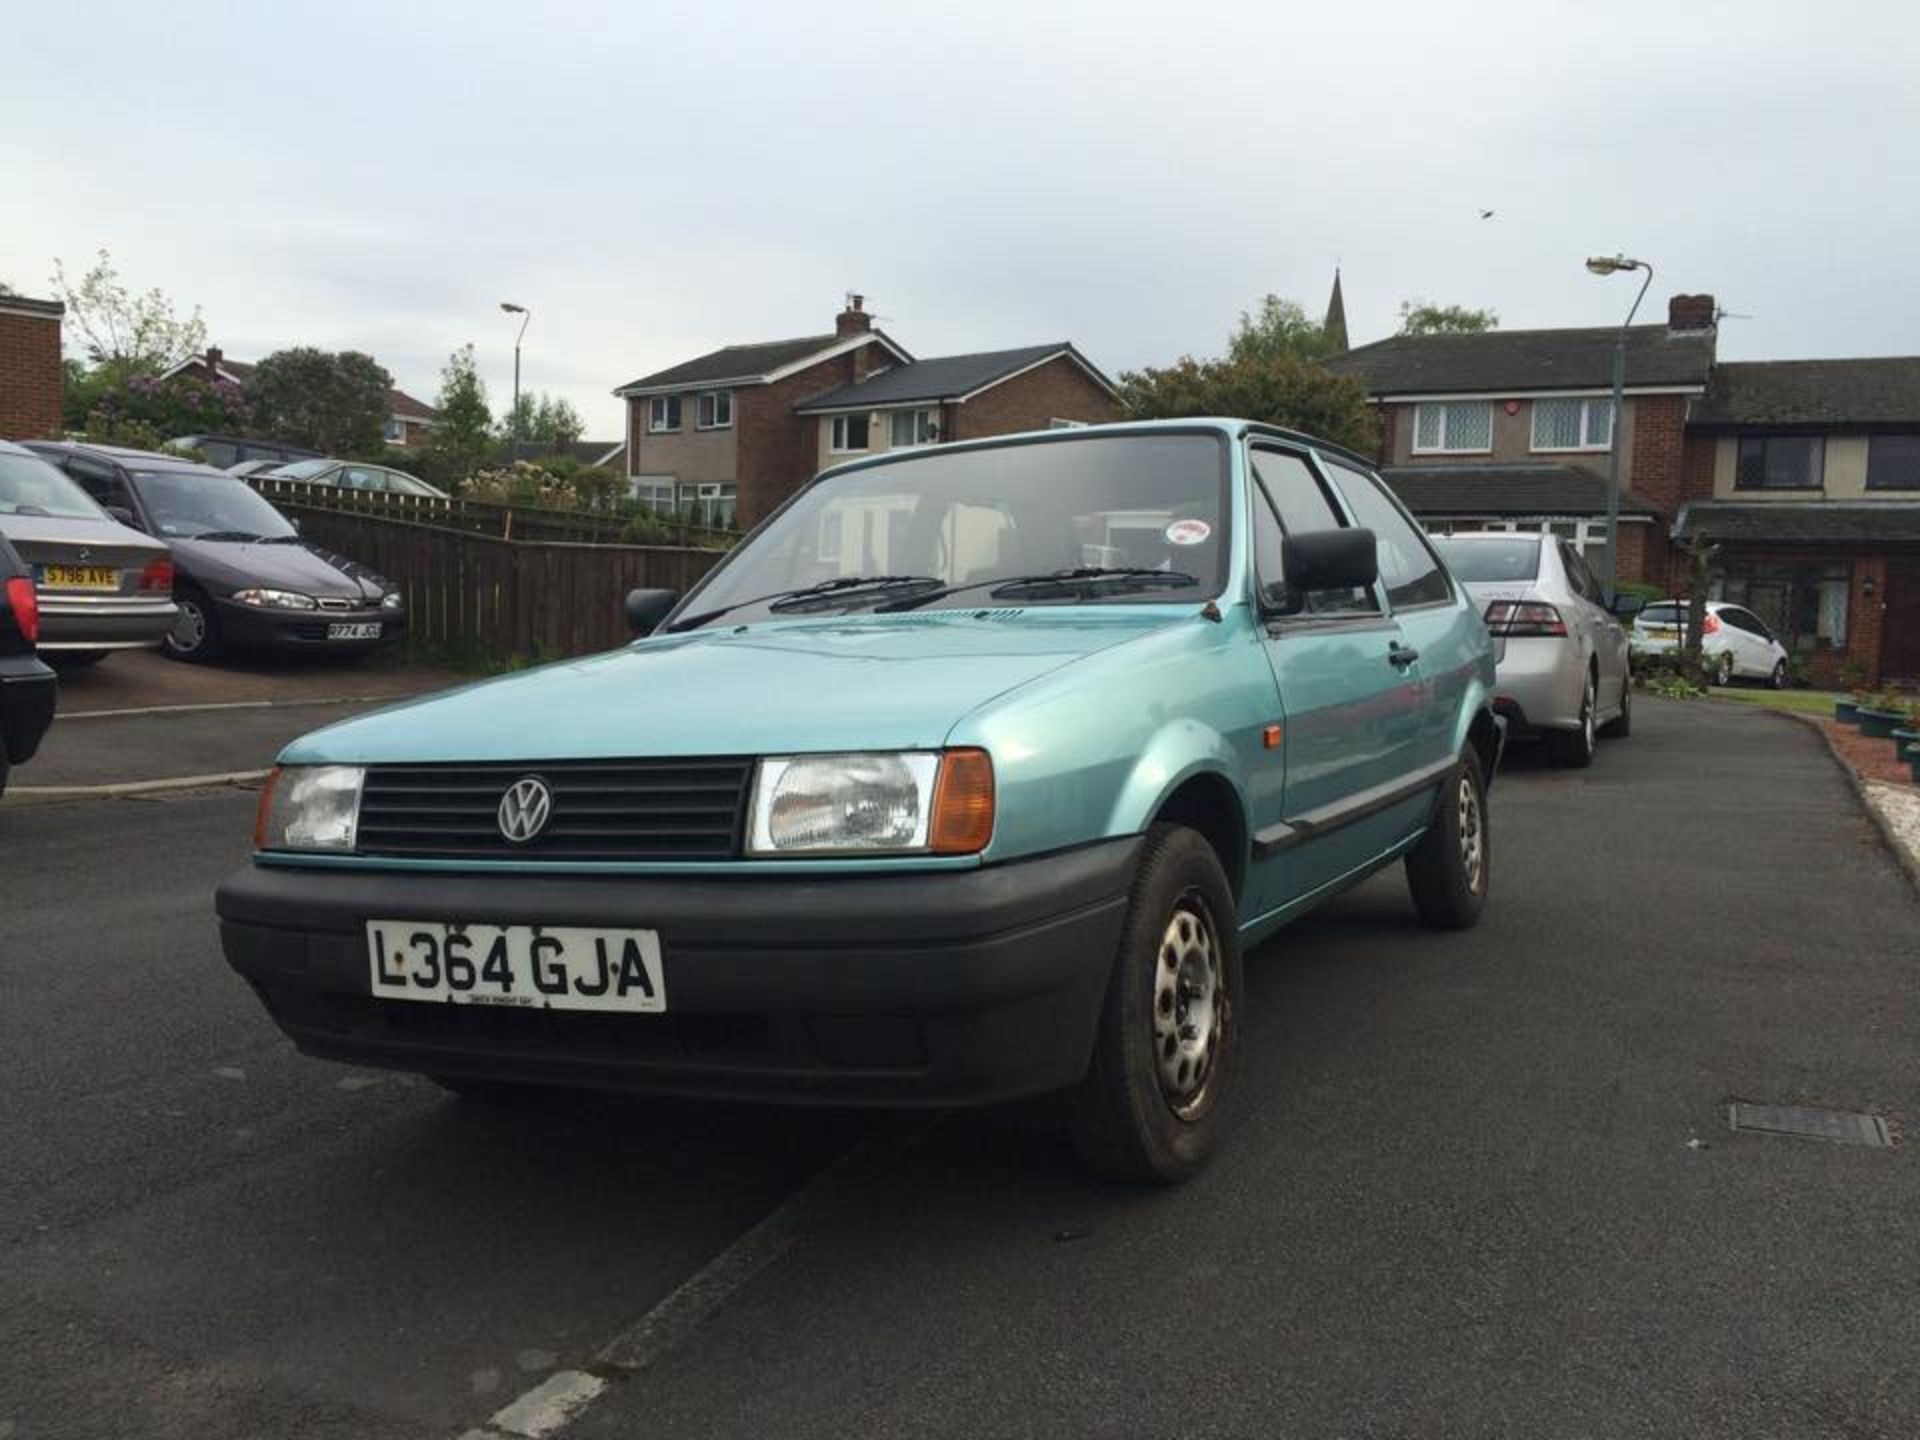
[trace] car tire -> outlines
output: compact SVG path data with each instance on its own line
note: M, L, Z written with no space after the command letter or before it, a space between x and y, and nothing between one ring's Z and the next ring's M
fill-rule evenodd
M216 614L209 598L197 589L180 587L175 590L174 600L179 612L174 625L163 637L162 650L169 658L198 663L215 659L223 649Z
M1789 681L1787 664L1784 659L1776 662L1770 674L1769 681L1771 688L1775 690L1784 690L1788 688Z
M1716 665L1714 673L1714 683L1719 686L1724 687L1731 685L1734 677L1734 662L1731 652L1722 652Z
M1236 1098L1242 977L1236 906L1219 858L1205 837L1185 826L1156 823L1146 834L1132 886L1127 914L1104 1000L1088 1073L1068 1095L1069 1129L1076 1152L1088 1168L1110 1179L1164 1185L1186 1180L1205 1166L1225 1134Z
M1619 715L1598 730L1600 737L1612 739L1627 738L1631 733L1631 713L1633 686L1631 671L1628 671L1623 678Z
M1466 929L1478 922L1489 889L1492 856L1485 781L1477 755L1469 748L1443 782L1431 825L1404 862L1410 898L1422 923L1436 929Z
M1597 675L1589 668L1584 686L1578 723L1574 729L1555 732L1550 739L1556 757L1561 764L1570 768L1585 768L1593 763L1596 746Z

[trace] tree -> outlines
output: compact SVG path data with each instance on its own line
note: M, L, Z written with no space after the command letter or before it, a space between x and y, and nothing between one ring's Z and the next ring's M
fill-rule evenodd
M1374 449L1379 435L1361 383L1352 377L1336 375L1310 361L1283 354L1206 361L1184 357L1171 366L1123 373L1119 378L1122 400L1136 418L1177 418L1208 415L1232 416L1263 421L1297 430L1364 452Z
M566 399L537 392L525 392L518 398L517 409L511 407L497 422L500 440L537 443L560 449L584 435L585 425L577 410Z
M1309 319L1303 308L1296 302L1268 293L1262 301L1256 314L1242 311L1238 326L1229 341L1229 358L1235 361L1253 361L1282 356L1298 360L1316 360L1336 349L1322 325Z
M103 366L85 376L74 398L85 406L77 423L70 421L70 428L82 429L98 443L127 443L111 437L135 433L156 435L164 440L194 434L246 432L251 426L252 410L240 386L226 380L206 381L186 373L166 378L142 374L114 383L109 369Z
M441 419L430 429L424 468L434 472L427 477L455 491L486 462L493 448L492 416L483 379L478 374L472 344L466 344L448 357L436 403Z
M56 260L53 282L57 295L66 305L66 325L78 336L91 364L121 381L137 374L155 375L205 349L206 328L198 306L184 319L176 315L172 302L157 288L135 295L122 282L107 250L101 249L93 266L75 283L70 280L62 262Z
M1498 313L1489 309L1476 309L1455 305L1439 305L1416 299L1402 302L1400 309L1401 335L1464 334L1482 333L1498 328Z
M259 362L247 380L246 391L254 409L254 427L268 436L334 455L363 455L381 449L385 423L390 411L391 375L368 355L353 351L331 353L312 347L297 347L272 353Z

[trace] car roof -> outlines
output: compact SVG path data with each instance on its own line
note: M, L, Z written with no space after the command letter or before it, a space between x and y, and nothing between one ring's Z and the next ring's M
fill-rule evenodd
M32 456L34 452L26 447L0 438L0 453L28 456Z
M203 463L164 453L88 442L51 441L34 443L31 448L38 450L54 450L65 453L95 455L129 468L135 467L145 470L171 470L232 478L223 471Z

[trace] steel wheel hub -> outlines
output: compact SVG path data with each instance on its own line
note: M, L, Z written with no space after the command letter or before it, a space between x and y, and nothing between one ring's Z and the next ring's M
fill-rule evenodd
M1458 832L1463 872L1469 892L1477 895L1482 888L1485 859L1484 829L1478 794L1470 776L1462 774L1458 783L1457 808Z
M1156 1065L1162 1093L1175 1114L1184 1118L1196 1112L1206 1100L1226 1028L1228 1009L1220 945L1208 908L1198 895L1191 891L1174 906L1159 947L1154 974L1153 1024Z

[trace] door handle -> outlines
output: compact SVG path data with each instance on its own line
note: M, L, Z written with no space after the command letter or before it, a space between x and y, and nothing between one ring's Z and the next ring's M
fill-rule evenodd
M1394 666L1403 668L1415 662L1419 657L1419 651L1415 648L1401 645L1397 642L1391 642L1389 650L1388 659Z

